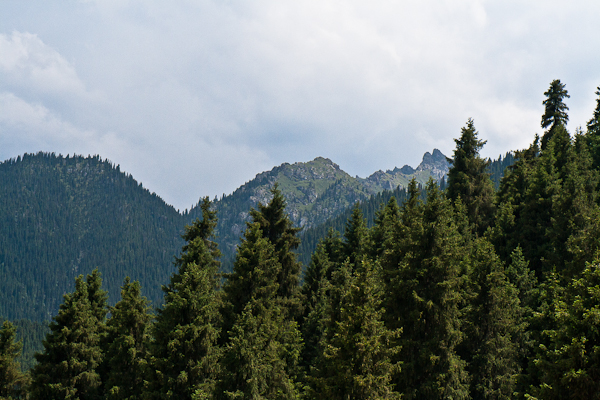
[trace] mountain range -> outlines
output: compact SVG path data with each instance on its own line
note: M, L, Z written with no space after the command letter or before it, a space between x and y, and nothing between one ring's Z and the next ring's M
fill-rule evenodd
M180 236L184 227L201 215L197 206L181 214L154 193L150 193L130 175L121 171L119 166L99 157L63 156L52 153L24 154L0 163L0 317L11 319L48 320L56 312L64 294L71 291L74 279L78 274L87 274L97 267L102 274L104 286L108 291L112 304L120 297L120 286L127 275L141 283L145 294L157 307L162 303L161 285L166 284L174 270L173 257L179 254L183 242ZM438 150L425 154L420 165L415 168L407 166L386 171L378 171L366 178L352 177L331 160L320 157L305 163L283 164L260 174L230 194L214 201L213 205L218 213L217 241L223 253L224 270L229 269L251 208L269 201L271 189L276 182L287 200L289 214L296 225L312 232L311 246L320 238L313 232L323 232L323 226L358 202L364 202L383 192L404 187L413 178L423 185L429 178L442 179L449 169L448 159Z

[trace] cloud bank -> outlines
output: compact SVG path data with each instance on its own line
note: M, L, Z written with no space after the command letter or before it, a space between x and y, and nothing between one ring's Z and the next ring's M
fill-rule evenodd
M493 157L527 146L540 129L543 94L553 79L562 79L570 93L570 130L587 122L595 106L595 89L600 83L600 41L595 16L600 14L600 5L586 3L446 0L365 3L358 1L287 1L261 0L248 3L221 1L184 1L175 3L132 1L85 1L54 4L8 1L0 4L0 160L39 150L61 153L98 154L116 163L177 208L189 208L202 196L227 194L259 173L283 162L307 161L317 156L329 157L352 175L366 176L377 170L418 164L423 153L437 147L450 157L457 137L468 118L473 118L482 139L487 140L483 155Z

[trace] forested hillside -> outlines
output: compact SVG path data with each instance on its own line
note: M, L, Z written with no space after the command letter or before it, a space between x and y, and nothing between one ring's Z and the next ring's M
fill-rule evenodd
M163 288L164 302L153 317L139 282L123 279L120 302L110 308L99 271L76 276L74 289L64 297L30 373L22 374L16 361L20 352L13 324L5 321L0 332L0 362L6 373L0 376L0 396L16 398L203 399L595 399L600 391L600 292L600 97L586 131L567 132L567 90L557 79L545 94L542 133L527 149L514 152L514 160L495 191L490 161L479 157L484 144L471 118L461 129L446 180L440 185L432 178L422 187L413 179L406 189L397 189L400 201L391 195L383 207L366 207L376 217L370 227L357 202L345 222L343 235L333 229L320 241L301 280L302 264L298 261L299 231L286 211L285 195L274 185L269 200L248 211L249 218L230 273L220 274L220 251L214 239L218 215L207 197L200 204L201 216L185 228L181 250L175 261L176 270Z
M182 243L180 236L184 222L181 215L131 177L109 162L98 157L65 157L52 154L28 154L0 163L0 316L10 319L48 320L57 312L63 294L69 292L74 277L97 268L103 273L105 286L113 299L118 298L120 284L126 275L138 280L148 289L146 295L158 306L162 301L160 282L166 282L174 270L172 260Z

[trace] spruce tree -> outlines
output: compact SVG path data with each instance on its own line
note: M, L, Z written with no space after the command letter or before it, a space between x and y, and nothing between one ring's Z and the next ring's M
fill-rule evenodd
M587 122L587 131L585 135L586 140L591 154L593 159L593 167L596 169L600 168L600 87L598 87L595 93L598 97L596 100L596 107L594 111L593 117Z
M217 259L220 254L215 243L211 240L216 223L216 213L210 209L210 201L206 197L201 205L203 218L188 226L182 236L186 241L180 257L176 259L177 271L172 277L169 285L162 287L165 294L165 305L157 311L156 320L152 328L153 340L150 344L150 366L153 373L147 393L151 398L164 399L190 399L194 396L211 396L219 371L220 348L216 345L220 334L220 296L217 290L219 286L218 271L220 263Z
M287 299L278 295L278 279L281 268L277 251L271 241L264 237L259 223L250 223L247 228L237 254L233 272L228 275L224 288L227 320L231 321L222 361L223 371L216 390L217 398L222 399L238 398L243 399L292 399L298 396L297 380L298 376L298 365L301 349L301 339L297 323L291 319L287 310Z
M139 282L133 282L127 277L124 282L121 291L121 299L111 310L111 317L107 322L106 334L102 341L104 352L104 367L106 380L104 384L105 398L110 400L125 399L135 400L140 399L144 385L147 362L147 344L149 339L148 332L152 316L149 312L150 307L146 298L142 296Z
M101 378L97 370L102 358L99 333L100 323L97 318L98 310L92 310L88 289L88 285L81 274L76 280L75 292L64 295L64 300L49 327L50 331L43 343L44 349L42 353L35 356L37 363L31 372L32 378L31 399L75 399L88 400L101 398L100 388Z
M286 201L277 184L275 184L271 191L273 197L268 205L258 204L258 210L252 209L250 214L254 223L258 223L262 232L262 236L268 240L274 246L276 255L281 266L277 279L278 287L278 296L286 301L291 312L298 318L301 306L299 296L299 278L301 270L301 266L294 251L300 244L300 240L297 235L301 228L294 228L293 224L285 210L286 206Z
M0 398L9 400L26 398L27 380L26 375L21 372L20 364L17 360L21 355L22 343L16 341L16 328L10 321L4 321L0 331Z
M459 197L467 209L468 221L472 224L474 231L481 235L491 223L494 211L494 190L490 175L486 170L490 162L481 158L479 152L486 142L478 139L478 133L475 129L473 119L468 119L466 127L461 128L461 138L455 139L456 145L453 158L448 160L452 165L448 173L446 192L449 198L455 203Z
M396 379L396 387L401 388L406 399L465 399L469 397L468 380L465 363L456 351L462 340L461 314L464 273L467 260L463 240L455 224L453 208L449 200L443 197L436 184L431 179L427 186L427 196L426 203L406 217L410 224L418 227L416 236L409 236L405 242L401 242L403 258L399 270L397 282L397 309L402 310L397 316L397 324L403 328L401 343L402 370Z
M322 337L320 346L322 350L310 372L308 397L314 399L400 399L400 395L395 389L392 382L392 375L400 370L400 363L392 361L400 350L396 343L401 330L390 330L384 325L383 316L385 311L381 306L382 300L382 287L376 265L365 258L353 267L347 262L333 274L332 301L325 319L327 331Z
M466 346L470 353L469 368L471 379L471 394L473 399L511 399L515 390L521 369L520 360L520 341L525 330L524 313L520 305L517 288L509 282L502 265L489 242L479 238L475 243L473 256L471 261L473 265L470 281L475 295L471 301L468 316L469 326Z
M342 248L343 256L349 261L350 265L354 265L359 260L366 254L369 246L366 223L358 203L356 203L353 208L352 213L346 224L346 228L344 234L344 240Z
M562 83L557 79L551 82L550 87L544 94L547 98L542 102L545 107L545 111L542 117L541 124L542 128L549 128L544 134L541 141L541 146L542 150L545 150L547 144L554 134L556 129L560 126L566 129L566 125L569 119L567 112L569 109L564 102L564 98L569 98L568 92L565 88L565 84Z
M540 344L540 350L535 364L541 373L539 386L533 388L532 392L538 399L600 399L600 324L598 316L600 315L600 268L597 260L588 264L579 278L572 280L566 290L561 292L554 299L551 307L553 323L544 325L543 337L547 339Z

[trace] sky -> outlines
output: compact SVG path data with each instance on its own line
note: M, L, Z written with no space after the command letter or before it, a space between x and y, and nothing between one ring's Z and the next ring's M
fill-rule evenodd
M181 212L196 204L201 197L227 195L256 175L283 163L306 162L320 156L329 158L353 176L367 177L375 171L420 164L423 154L437 148L450 157L466 121L472 117L481 139L487 141L480 154L494 159L508 151L526 148L539 133L545 92L553 79L561 79L569 93L569 131L586 125L596 105L596 89L600 84L600 1L459 0L377 1L333 0L174 1L128 0L1 0L0 5L0 161L39 151L61 154L98 155L111 161Z

